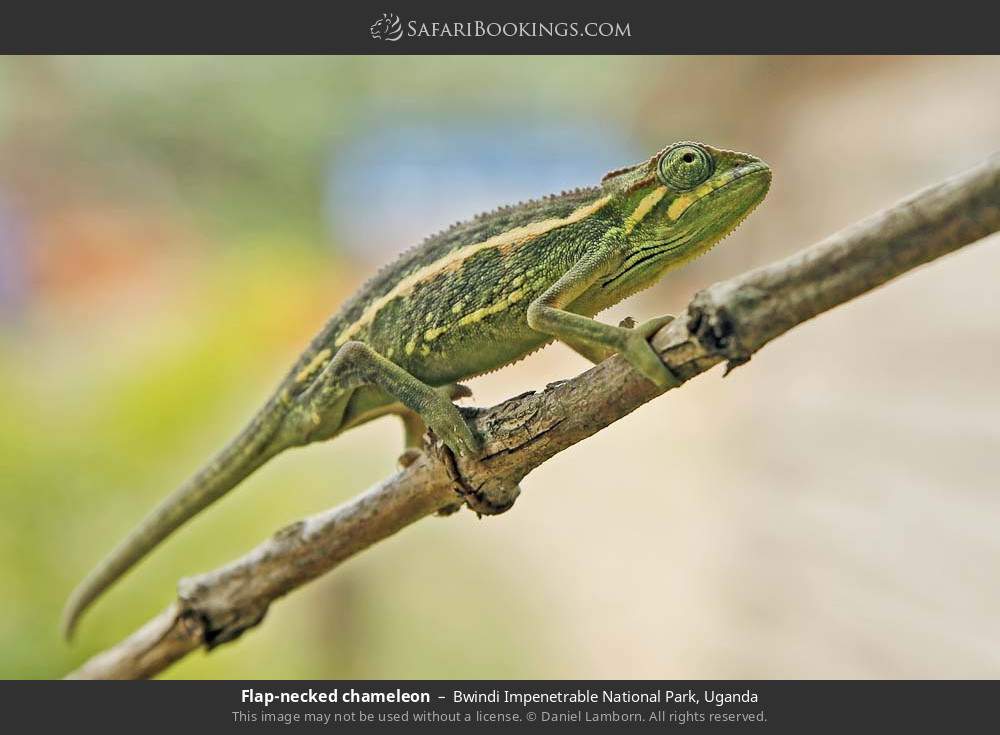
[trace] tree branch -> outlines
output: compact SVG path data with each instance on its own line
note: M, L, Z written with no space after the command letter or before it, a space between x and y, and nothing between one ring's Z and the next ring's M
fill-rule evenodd
M428 514L453 512L464 504L481 513L501 513L513 504L519 480L552 456L615 422L662 392L616 356L578 376L486 409L462 409L484 439L485 455L477 460L458 459L431 438L420 456L407 467L346 504L286 527L239 559L213 571L180 581L178 599L133 635L83 664L70 678L149 678L200 646L210 648L234 639L262 620L271 602L337 566L343 561ZM783 260L711 286L696 295L683 314L654 337L653 346L674 372L685 381L727 360L727 371L749 360L754 352L792 327L876 287L913 268L1000 230L1000 156L995 156L977 167L915 194L905 200Z

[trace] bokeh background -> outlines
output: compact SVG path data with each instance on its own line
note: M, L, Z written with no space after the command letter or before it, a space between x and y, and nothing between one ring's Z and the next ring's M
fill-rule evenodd
M0 676L57 677L130 631L169 602L177 578L226 562L288 522L346 500L393 470L402 430L391 418L279 458L175 536L91 611L72 647L58 636L59 611L71 587L158 501L238 429L341 300L393 254L455 220L504 203L594 182L608 169L645 158L664 145L685 137L751 152L773 164L774 184L766 204L724 245L603 317L610 322L680 310L697 288L789 253L1000 149L1000 58L708 57L0 58ZM723 381L717 369L554 459L528 477L512 513L479 521L470 513L423 521L272 607L266 623L231 646L185 659L167 677L995 677L1000 675L1000 390L999 242L995 238L944 259L789 333ZM584 360L559 344L514 367L471 383L483 406L584 370Z

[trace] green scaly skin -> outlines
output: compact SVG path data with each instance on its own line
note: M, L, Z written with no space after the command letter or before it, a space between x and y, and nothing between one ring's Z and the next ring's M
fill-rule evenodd
M403 418L409 447L417 446L427 426L455 453L476 455L480 444L451 400L463 390L455 382L503 367L558 338L595 363L617 352L658 387L676 384L675 378L654 352L647 339L672 317L652 318L633 329L596 322L591 316L652 284L667 271L704 252L734 229L765 196L771 180L770 168L756 157L695 143L677 143L639 164L608 173L599 185L496 210L454 226L405 253L364 285L323 328L252 422L207 466L169 497L74 591L65 610L64 631L70 637L80 615L98 596L174 530L284 449L327 439L378 416L395 413Z

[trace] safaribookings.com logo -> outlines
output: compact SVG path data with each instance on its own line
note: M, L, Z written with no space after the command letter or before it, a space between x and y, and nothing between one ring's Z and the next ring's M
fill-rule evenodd
M402 25L399 16L391 13L383 13L382 17L370 26L370 32L373 39L393 42L398 40L402 37L403 33Z
M411 38L564 38L584 37L589 38L611 38L632 37L629 22L614 21L594 22L563 21L541 22L489 22L478 20L474 21L430 22L411 20L404 25L399 16L393 13L383 13L381 17L369 27L372 39L393 42L405 36Z

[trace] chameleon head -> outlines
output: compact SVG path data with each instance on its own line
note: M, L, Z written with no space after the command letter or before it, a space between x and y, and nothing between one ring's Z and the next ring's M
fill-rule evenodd
M735 229L764 198L771 182L771 171L767 164L753 156L693 142L678 142L662 150L646 162L610 173L602 181L603 189L612 195L627 246L621 269L613 279L623 288L641 287L667 270L703 253Z

